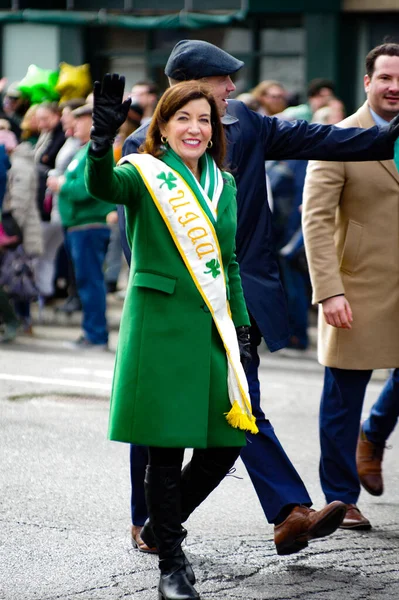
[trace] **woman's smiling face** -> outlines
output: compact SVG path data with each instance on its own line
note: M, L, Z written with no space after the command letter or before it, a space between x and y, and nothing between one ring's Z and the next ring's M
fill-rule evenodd
M205 153L207 146L212 137L211 114L211 108L208 102L205 98L200 98L189 102L178 110L170 119L165 126L161 128L161 134L167 138L170 146L174 151L191 170L197 168L199 158Z

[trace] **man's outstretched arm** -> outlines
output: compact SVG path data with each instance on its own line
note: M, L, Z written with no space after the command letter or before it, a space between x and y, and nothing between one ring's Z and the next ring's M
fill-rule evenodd
M367 129L352 127L342 128L330 125L309 124L305 121L290 122L275 118L265 117L260 117L261 123L258 123L258 130L263 139L265 158L271 160L298 159L332 161L359 161L388 160L393 158L395 142L399 134L399 115L392 120L387 128L374 127Z

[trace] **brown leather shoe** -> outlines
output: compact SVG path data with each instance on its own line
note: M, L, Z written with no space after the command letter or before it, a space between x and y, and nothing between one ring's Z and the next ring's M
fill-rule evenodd
M334 532L340 525L346 513L346 505L339 501L334 501L326 506L319 512L304 506L298 506L293 509L288 517L280 524L274 527L274 541L276 546L277 554L282 555L286 555L298 552L307 547L310 540L327 536Z
M133 547L137 548L140 552L157 554L158 552L156 547L152 548L146 545L142 539L140 535L143 526L138 526L132 525L131 530L131 538Z
M347 504L346 514L339 528L345 529L368 530L372 528L370 521L363 515L355 504Z
M382 495L383 491L382 464L384 450L384 446L373 443L368 440L361 427L359 435L356 452L356 462L359 479L361 484L371 495L376 496Z

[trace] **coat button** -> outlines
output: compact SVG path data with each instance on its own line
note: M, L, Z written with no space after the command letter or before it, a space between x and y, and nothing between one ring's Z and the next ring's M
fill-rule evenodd
M203 304L201 307L202 309L205 313L209 313L210 312L209 309L206 304Z

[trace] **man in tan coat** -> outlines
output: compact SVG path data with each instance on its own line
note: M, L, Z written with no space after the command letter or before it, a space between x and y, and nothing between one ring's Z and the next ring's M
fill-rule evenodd
M372 495L380 495L383 490L381 470L382 455L386 440L394 428L399 416L399 194L399 174L393 160L379 162L353 163L312 161L309 165L304 189L303 228L313 290L313 303L319 303L319 331L318 350L319 360L326 368L320 411L320 437L321 449L320 472L321 484L327 501L340 500L347 504L347 514L341 526L348 529L368 529L372 526L356 506L360 491L359 481ZM342 127L356 126L366 128L376 125L385 126L399 113L399 44L384 44L370 51L366 58L365 89L368 99L359 110L341 123ZM359 428L365 391L373 369L388 369L393 370L367 421Z

